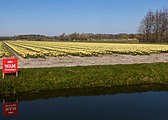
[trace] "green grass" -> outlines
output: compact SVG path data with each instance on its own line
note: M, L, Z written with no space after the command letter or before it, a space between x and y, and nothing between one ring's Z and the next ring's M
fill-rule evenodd
M73 67L43 68L21 69L19 69L20 73L18 78L15 77L15 75L7 75L5 76L5 80L0 79L0 93L1 95L8 94L15 94L19 93L44 91L61 89L84 88L110 87L123 86L145 85L148 84L168 84L168 63L157 63L155 64L143 64L125 65L97 66L77 67ZM1 79L2 78L2 74L0 74Z

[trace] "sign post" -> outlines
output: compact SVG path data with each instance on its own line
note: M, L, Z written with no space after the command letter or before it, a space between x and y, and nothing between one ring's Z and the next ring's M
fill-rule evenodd
M18 115L18 100L15 101L17 102L5 103L5 100L3 100L3 115L6 116L14 116Z
M9 58L7 59L3 59L2 64L2 68L3 78L4 80L5 74L6 73L16 73L16 78L18 75L18 59L16 58Z

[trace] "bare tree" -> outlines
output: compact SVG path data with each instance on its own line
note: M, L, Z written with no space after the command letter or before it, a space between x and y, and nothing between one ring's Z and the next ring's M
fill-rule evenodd
M160 14L161 19L160 17L161 21L161 31L160 29L161 33L160 31L160 37L162 41L164 40L164 36L166 33L167 30L168 32L168 10L167 9L163 9L163 10Z
M168 38L167 34L168 36L168 10L166 9L162 9L164 10L156 10L156 12L151 11L151 10L149 11L141 22L140 24L139 31L141 33L146 37L144 38L146 42L154 41L157 42L166 42L164 41Z
M152 39L152 35L154 24L154 15L153 11L150 10L146 15L143 20L142 20L139 28L139 32L145 34L146 37L145 38L147 41L148 43L150 39L151 40Z
M155 18L154 19L155 23L153 29L154 36L155 40L160 40L159 36L160 38L159 33L160 35L160 13L158 9L155 13Z

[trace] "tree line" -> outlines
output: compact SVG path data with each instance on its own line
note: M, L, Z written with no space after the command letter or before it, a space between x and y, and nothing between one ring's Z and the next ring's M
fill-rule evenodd
M142 20L140 24L139 31L142 34L140 39L142 43L143 42L168 42L168 9L165 8L161 10L157 10L155 11L149 10L146 15Z
M99 41L104 40L124 40L135 39L139 39L137 38L141 35L137 34L127 34L123 33L119 34L100 34L84 33L80 33L75 32L75 33L65 35L67 34L63 33L62 35L56 36L48 36L32 34L26 35L10 36L2 36L1 35L0 40L20 40L18 39L23 40L23 39L28 40L32 40L37 41L35 40L42 41L84 41L101 40Z

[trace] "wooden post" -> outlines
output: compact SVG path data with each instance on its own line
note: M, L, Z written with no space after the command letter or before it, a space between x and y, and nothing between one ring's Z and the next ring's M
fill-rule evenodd
M3 99L3 103L5 103L5 99Z
M18 70L16 73L16 77L18 77Z
M5 76L5 73L3 73L3 80Z

